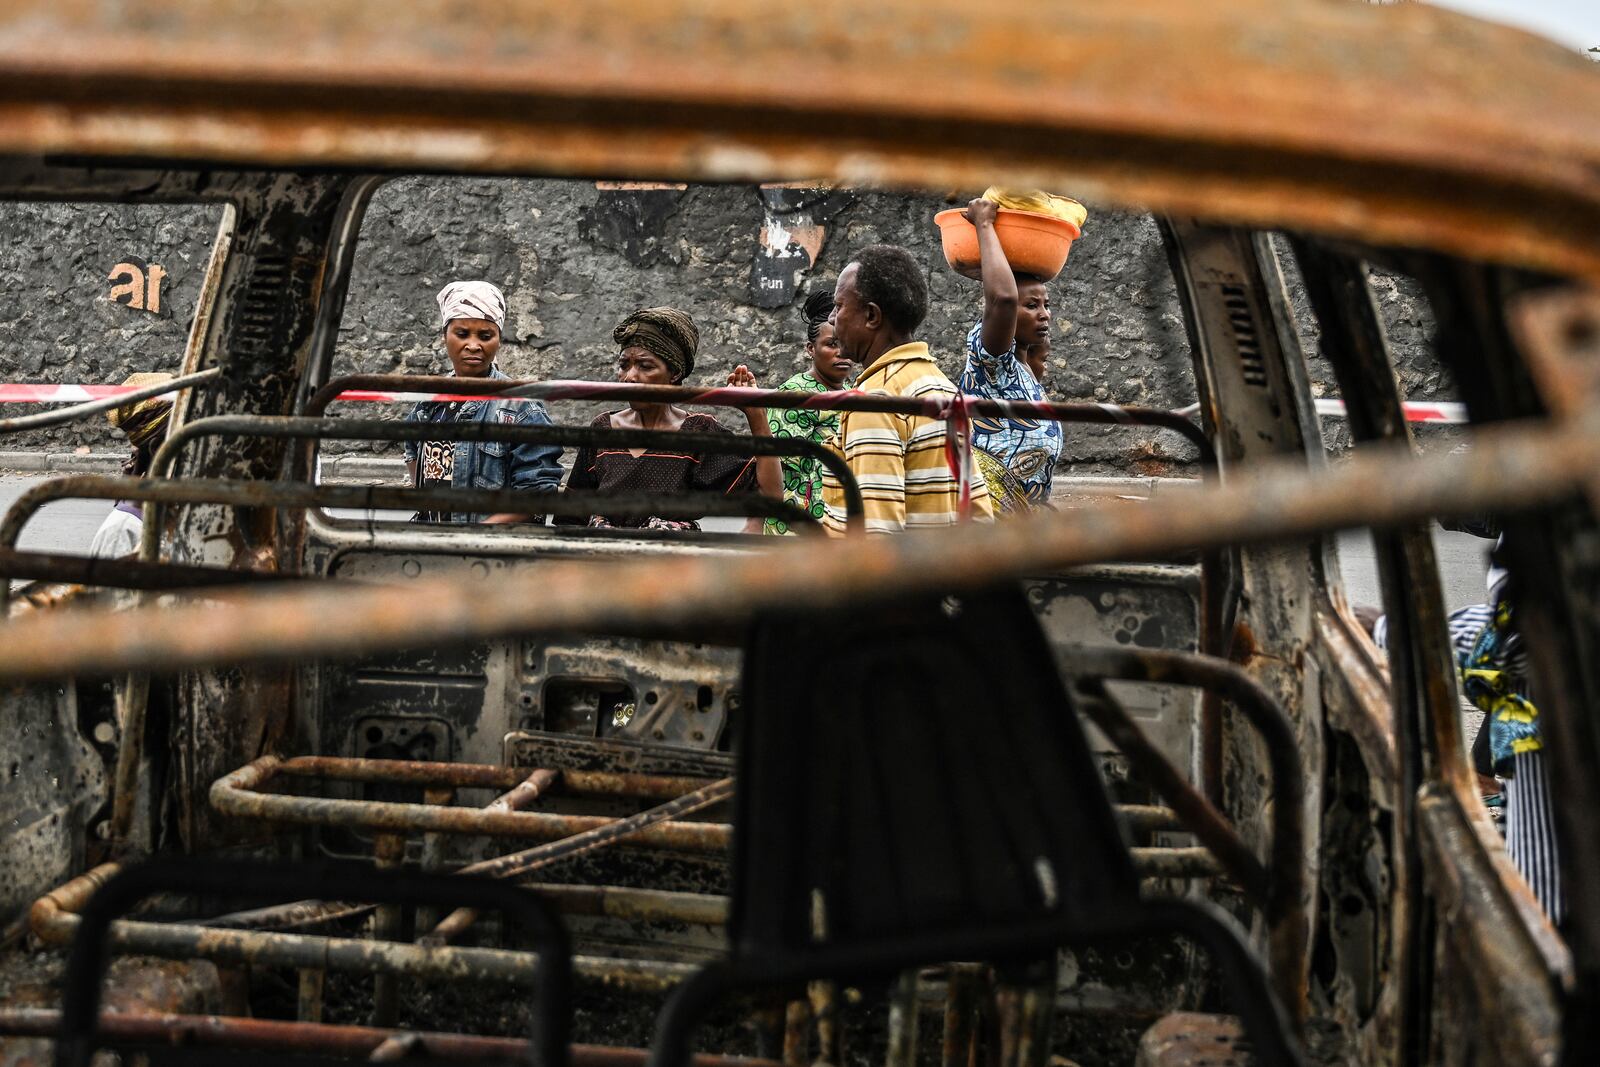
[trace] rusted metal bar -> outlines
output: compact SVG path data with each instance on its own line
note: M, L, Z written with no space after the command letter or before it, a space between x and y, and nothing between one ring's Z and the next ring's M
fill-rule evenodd
M1265 905L1271 888L1267 871L1224 818L1154 744L1097 677L1083 677L1078 680L1079 707L1129 761L1135 771L1171 805L1188 829L1214 854L1227 875L1255 900Z
M149 677L145 672L133 671L119 679L116 686L117 717L119 736L113 780L110 831L113 853L120 858L130 850L133 826L137 811L138 790L143 759L143 743L149 696Z
M317 968L301 968L298 974L297 1017L300 1022L318 1023L322 1022L324 1002L325 970Z
M399 995L397 979L393 974L378 973L373 976L373 1002L372 1023L378 1027L393 1027L398 1019ZM403 866L407 842L403 834L379 834L374 841L374 858L377 869L395 870ZM373 927L373 939L382 942L394 942L400 933L402 918L402 907L397 904L378 905Z
M949 965L947 976L941 1067L974 1067L974 1039L978 1008L977 997L981 984L980 972L986 969L982 965L963 963Z
M496 765L323 756L296 756L282 760L274 774L303 778L430 787L515 789L537 777L542 789L558 789L565 794L620 797L667 801L694 791L708 784L704 778L606 771L560 770L556 779L548 780L523 768ZM520 804L502 810L522 810Z
M198 603L116 612L90 610L12 620L0 629L0 682L143 670L170 670L246 663L336 659L431 645L456 645L513 635L740 622L764 607L819 609L886 598L934 585L953 592L1075 565L1155 559L1234 543L1257 544L1364 526L1388 526L1428 516L1526 508L1568 496L1600 462L1600 430L1505 425L1476 432L1471 455L1437 453L1419 457L1388 446L1365 446L1336 466L1309 472L1297 457L1240 466L1220 485L1131 507L1116 505L993 523L966 524L916 537L881 537L815 545L796 542L742 555L658 558L628 562L554 561L483 587L445 579L419 580L395 587L293 589L264 598L227 594ZM429 612L411 610L425 600Z
M1134 871L1143 879L1192 879L1222 876L1232 878L1232 874L1208 847L1150 848L1130 848Z
M152 477L138 478L79 475L51 479L31 486L13 502L0 523L0 548L13 548L29 520L47 503L67 499L142 500L152 505L147 521L160 521L160 508L167 504L223 504L241 507L290 508L343 508L359 510L438 510L455 512L545 514L566 509L576 513L592 508L621 516L637 517L655 514L744 515L772 511L780 501L757 494L607 494L588 491L548 492L312 484L304 482ZM208 418L183 427L208 427L217 420ZM142 553L147 563L154 562L154 554ZM221 416L229 420L255 417Z
M500 878L517 877L556 861L603 847L626 838L639 838L649 833L652 827L674 825L667 821L676 815L685 814L721 803L733 795L733 778L725 778L651 809L623 819L611 820L588 831L527 850L471 865L458 873ZM470 908L459 908L435 927L423 943L443 944L467 929L476 918L476 912Z
M814 981L807 984L807 990L811 1013L814 1022L817 1041L817 1063L842 1067L844 1062L843 1031L839 1018L840 989L837 983L830 981Z
M852 473L839 454L805 438L642 430L600 429L596 427L464 422L445 423L258 415L218 415L184 424L171 432L151 461L150 478L169 479L180 452L192 441L211 436L390 441L500 441L519 444L545 444L576 448L598 444L623 448L668 447L679 450L753 457L769 456L814 458L839 478L846 505L848 527L864 529L860 492ZM430 492L455 495L445 505L456 511L504 511L535 514L609 514L641 518L654 514L691 518L703 515L808 515L805 511L778 498L755 494L609 494L601 491L501 492L512 504L499 508L464 507L471 490L383 489L379 487L341 487L374 493L374 499L404 499L382 495ZM161 522L163 501L153 500L140 555L151 558ZM403 508L419 505L402 503L387 506ZM804 518L809 527L815 528L815 519ZM261 484L297 485L303 482Z
M480 980L527 985L536 978L537 957L533 953L493 949L421 946L343 938L222 929L198 924L122 920L112 923L110 942L118 951L174 959L208 959L220 965L281 967L402 976L438 981ZM69 944L80 923L76 912L87 904L89 897L121 868L108 863L73 880L36 901L30 912L30 928L45 944ZM659 992L672 987L696 969L693 965L662 961L579 956L573 959L574 974L586 983L636 992Z
M1173 809L1154 805L1116 804L1114 806L1131 830L1136 833L1175 832L1188 832L1178 813Z
M108 1046L186 1046L250 1050L288 1054L308 1052L355 1059L366 1057L398 1032L358 1026L341 1026L208 1015L133 1013L103 1013L96 1030ZM514 1061L527 1055L528 1042L519 1039L451 1033L415 1032L429 1058ZM0 1008L0 1036L53 1038L60 1030L60 1011L37 1008ZM571 1046L572 1067L645 1067L647 1050L620 1047L576 1044ZM696 1055L693 1067L780 1067L775 1061L733 1056Z
M890 994L887 1049L885 1059L886 1067L916 1067L919 1020L918 999L918 972L913 969L902 972L898 977Z
M718 927L727 923L729 902L726 896L616 886L557 883L525 883L523 887L547 899L557 911L566 914L622 919L635 922L677 922ZM281 928L324 923L334 919L351 919L370 913L375 906L356 903L305 901L292 905L205 919L206 926L238 929ZM429 929L435 924L422 922L419 909L418 929Z
M1044 1067L1050 1061L1050 1040L1053 1018L1052 987L1043 985L1036 985L1025 991L1023 1003L1023 1040L1020 1051L1022 1063L1031 1067Z
M219 928L236 929L287 929L322 925L334 921L355 918L372 912L373 905L307 900L292 903L230 913L206 919L206 925Z
M553 841L593 831L611 831L628 820L607 817L461 808L441 809L422 804L291 796L255 791L275 774L282 761L278 756L266 755L218 780L209 792L212 808L225 815L301 825L336 826L383 832L435 832L529 838ZM628 834L637 845L695 852L725 852L731 839L731 828L725 824L664 821L658 819ZM471 873L494 873L492 866L476 865Z
M878 412L944 418L950 407L949 397L890 396L851 389L802 394L796 391L730 387L658 386L571 380L464 379L446 376L379 375L348 375L330 380L308 399L305 415L320 416L341 394L378 391L524 398L529 399L621 402L636 401L736 408L799 408L811 410ZM1004 400L968 395L961 398L968 414L987 417L1037 419L1071 423L1141 425L1171 430L1187 438L1198 450L1205 464L1215 463L1210 440L1194 421L1180 412L1143 406L1076 402L1041 402Z
M393 1062L402 1060L426 1051L419 1034L407 1031L393 1033L368 1055L368 1062Z
M522 887L546 899L561 913L612 918L642 922L668 921L711 926L726 925L729 913L729 898L725 896L616 886L555 883L524 883Z
M45 428L68 423L109 411L115 408L185 389L207 387L216 381L222 372L220 366L208 369L114 396L96 399L38 414L0 419L0 435Z
M426 789L499 787L516 780L510 791L489 804L484 811L516 811L533 802L547 788L564 784L577 794L652 799L677 799L705 784L702 779L621 772L559 771L541 768L526 774L523 769L489 765L311 756L286 759L276 765L275 775L373 783L421 785ZM231 928L286 928L354 918L370 913L374 906L348 902L302 901L231 914L207 921L209 925ZM686 901L678 901L676 913L665 897L646 905L628 891L613 896L609 903L588 905L602 910L584 913L613 914L607 908L616 908L618 917L643 918L640 914L622 914L629 909L657 908L661 918L689 922L721 922ZM431 929L437 920L423 922L429 917L419 908L418 930ZM563 899L574 908L582 908L574 893L563 893ZM476 864L459 873L475 873ZM617 887L572 887L602 890Z
M525 779L510 790L487 805L486 810L524 810L538 799L542 793L561 780L561 771L547 768L536 768Z
M444 855L445 835L437 831L423 833L418 868L429 873L436 873L444 867ZM423 802L433 807L451 807L455 798L455 789L448 787L431 787L424 790ZM421 905L416 908L415 925L420 929L430 928L437 920L437 908L431 905Z
M0 548L0 582L11 580L30 580L127 589L162 590L215 587L267 580L279 580L287 576L265 572L168 563L151 563L130 559L111 559Z
M782 1061L785 1067L810 1067L808 1023L811 1019L808 1001L795 999L787 1002L785 1007Z

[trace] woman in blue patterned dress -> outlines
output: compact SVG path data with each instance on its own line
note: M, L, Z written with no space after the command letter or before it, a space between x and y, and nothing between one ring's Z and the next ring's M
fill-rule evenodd
M1028 349L1049 345L1050 307L1048 290L1044 280L1013 272L994 228L999 205L981 197L972 201L963 215L977 227L984 294L983 316L968 332L966 363L958 385L963 393L991 399L1041 402L1046 399L1041 382L1022 357ZM1022 513L1048 504L1055 465L1063 448L1062 426L1054 420L982 417L972 419L975 460L988 485L997 514Z
M807 332L806 353L812 365L788 379L778 388L808 392L826 392L843 388L853 369L852 364L844 357L829 321L833 306L833 292L822 291L809 295L803 306ZM768 422L773 437L800 437L822 444L838 433L839 412L774 407L768 409ZM782 458L784 499L810 512L820 522L823 516L821 464L813 458L792 456ZM786 534L792 531L784 520L769 518L763 522L763 533Z

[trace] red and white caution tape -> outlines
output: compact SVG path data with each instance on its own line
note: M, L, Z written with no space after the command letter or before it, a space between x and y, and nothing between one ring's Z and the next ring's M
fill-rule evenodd
M1464 424L1469 421L1465 405L1454 402L1403 402L1402 407L1408 422L1444 424ZM1346 416L1344 401L1331 398L1318 398L1314 401L1316 413L1320 416L1341 418ZM1179 414L1191 417L1199 412L1199 405L1195 404L1178 410Z
M0 402L23 403L74 403L119 397L149 387L141 386L59 384L33 384L7 383L0 385ZM176 396L176 392L162 395Z
M1453 424L1464 424L1468 422L1465 404L1450 402L1404 402L1402 406L1407 422ZM1327 398L1319 398L1314 401L1317 414L1324 416L1343 417L1345 413L1345 406L1342 400Z
M121 396L145 387L108 385L2 383L0 387L0 403L78 403ZM338 397L343 402L375 402L379 403L480 400L498 398L494 395L477 395L367 390L348 390ZM1403 405L1408 421L1421 423L1462 424L1468 421L1464 404L1449 402L1408 402ZM1317 398L1314 403L1317 413L1322 416L1343 417L1346 411L1342 401L1330 398ZM1118 410L1115 405L1097 405L1113 413ZM1192 414L1198 407L1192 406L1181 413ZM611 383L592 383L603 387ZM580 383L558 383L575 386ZM840 396L850 391L841 391Z

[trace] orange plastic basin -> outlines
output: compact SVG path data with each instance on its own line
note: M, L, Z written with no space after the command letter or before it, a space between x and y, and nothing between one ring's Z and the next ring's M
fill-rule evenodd
M1012 270L1048 281L1056 277L1064 267L1073 241L1082 235L1079 227L1066 220L1037 213L1000 209L997 213L995 230ZM935 220L940 229L944 254L950 266L960 274L977 279L981 266L976 228L962 216L962 209L950 209L936 213Z

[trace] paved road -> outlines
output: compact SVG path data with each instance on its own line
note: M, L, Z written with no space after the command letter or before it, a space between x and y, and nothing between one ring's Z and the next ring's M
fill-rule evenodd
M113 506L111 502L91 500L63 500L46 505L23 529L18 548L85 555L96 531ZM44 479L39 477L9 476L0 478L0 509L7 509L30 486Z
M85 553L96 529L112 506L105 501L66 500L49 504L25 527L19 547L65 553ZM1435 529L1435 537L1448 609L1452 610L1484 599L1488 542L1473 536ZM1341 535L1338 542L1342 570L1349 600L1354 604L1380 604L1371 538L1363 532ZM0 477L0 509L7 508L28 486L41 479L24 476Z

